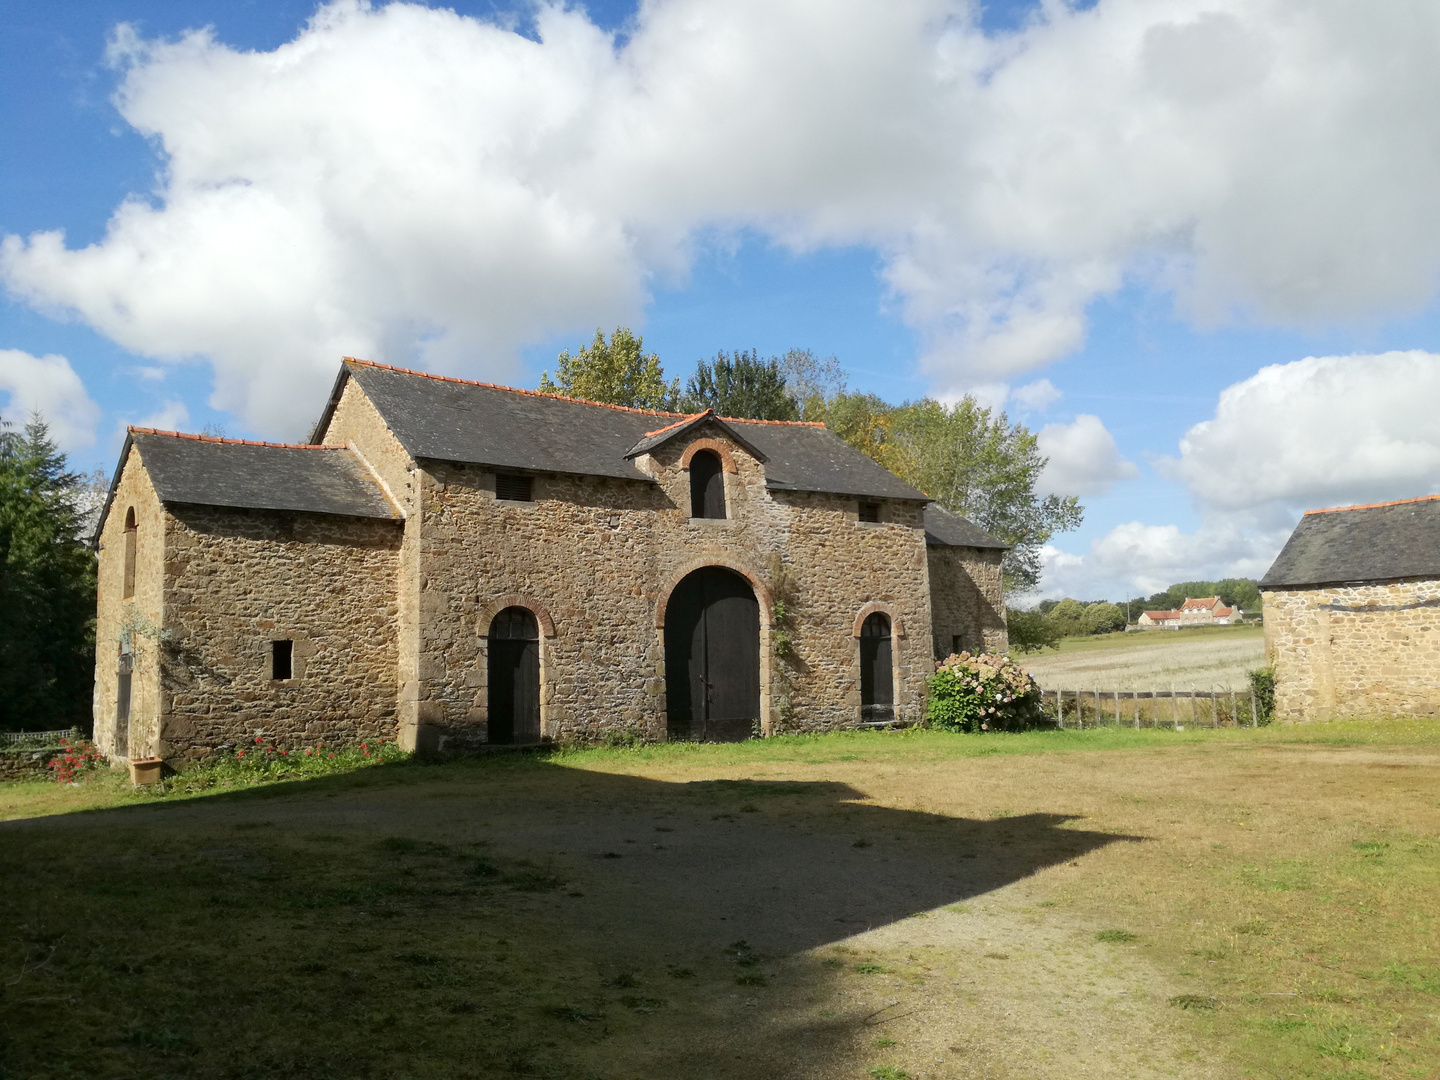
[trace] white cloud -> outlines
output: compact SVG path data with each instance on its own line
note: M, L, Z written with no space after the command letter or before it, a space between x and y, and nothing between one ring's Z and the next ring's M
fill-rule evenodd
M1042 428L1037 437L1039 451L1050 459L1036 484L1040 493L1067 496L1106 495L1117 482L1139 476L1138 466L1122 457L1112 435L1097 415L1079 414L1071 424L1052 424Z
M1432 494L1440 488L1440 355L1413 350L1379 355L1312 358L1269 367L1221 392L1214 417L1191 428L1180 442L1179 457L1162 459L1156 467L1186 484L1198 501L1211 511L1263 508L1294 510Z
M144 418L133 420L121 420L117 426L122 439L127 426L132 426L163 431L179 431L184 429L189 419L188 409L184 403L178 400L168 400L157 409Z
M0 350L0 392L8 393L8 403L0 411L6 421L19 426L25 423L32 412L38 411L44 417L58 445L68 453L92 446L95 441L95 428L100 415L99 407L90 398L83 384L65 356L54 354L37 357L19 350Z
M1049 379L1041 379L1018 387L1011 391L1010 397L1025 410L1040 412L1047 411L1051 405L1061 399L1063 393L1051 383Z
M5 238L0 271L10 290L39 307L70 311L132 351L166 361L205 356L216 365L215 403L274 433L302 429L342 352L506 377L518 346L557 334L639 319L653 277L683 275L698 236L748 227L799 249L864 243L883 252L886 278L926 345L925 366L942 392L1002 382L1075 349L1086 335L1085 305L1133 278L1174 290L1193 317L1307 325L1415 309L1433 298L1440 259L1440 122L1430 104L1440 96L1440 7L1426 0L1357 5L1339 0L1103 0L1083 12L1055 1L1021 32L989 40L976 30L971 0L650 0L619 47L577 10L538 8L538 41L445 10L337 0L291 42L271 52L236 52L202 31L173 42L147 42L121 27L113 51L125 74L116 100L125 120L163 146L166 167L157 192L120 205L102 242L74 251L59 232Z
M1048 544L1042 551L1043 575L1038 597L1061 596L1119 601L1128 596L1146 596L1181 581L1263 576L1290 532L1288 527L1265 530L1252 521L1219 519L1203 525L1193 533L1186 533L1173 525L1147 525L1136 521L1119 525L1091 544L1088 551L1077 555Z

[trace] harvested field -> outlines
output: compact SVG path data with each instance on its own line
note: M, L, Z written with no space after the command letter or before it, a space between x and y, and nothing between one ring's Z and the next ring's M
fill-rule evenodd
M307 1077L842 1078L1348 1078L1430 1076L1439 1073L1440 913L1431 901L1440 882L1440 726L1354 723L1222 732L1045 732L1013 736L877 733L376 767L355 773L181 800L131 794L109 778L73 789L35 783L1 787L0 876L0 1074L18 1077Z
M1109 635L1102 638L1066 639L1059 652L1049 651L1017 658L1045 689L1160 690L1177 689L1218 690L1247 689L1249 671L1264 664L1263 631L1247 627L1233 630L1163 631Z

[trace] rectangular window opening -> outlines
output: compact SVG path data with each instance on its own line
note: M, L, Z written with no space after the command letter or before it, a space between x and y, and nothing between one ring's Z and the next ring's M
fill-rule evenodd
M858 520L861 522L879 523L880 519L880 504L876 502L859 502Z
M496 473L496 496L497 500L528 502L532 501L532 477L510 474Z
M959 654L962 650L961 643L961 636L955 634L952 638L952 642L951 655Z
M122 648L119 658L117 672L117 723L128 723L131 711L133 664L133 653L127 648Z
M271 665L272 669L271 679L277 681L290 680L293 676L293 640L277 640L272 642Z

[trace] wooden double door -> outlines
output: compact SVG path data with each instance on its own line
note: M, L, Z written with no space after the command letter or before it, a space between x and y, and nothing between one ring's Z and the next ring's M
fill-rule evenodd
M751 586L741 575L720 567L705 567L687 576L673 591L665 612L665 645L668 725L670 738L706 741L738 741L752 736L760 716L759 606Z

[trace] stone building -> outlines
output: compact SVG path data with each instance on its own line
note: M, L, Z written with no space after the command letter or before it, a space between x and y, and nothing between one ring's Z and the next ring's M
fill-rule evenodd
M817 425L652 413L346 360L309 444L268 444L131 428L97 532L100 564L94 716L98 745L117 757L192 758L263 735L293 745L396 737L405 748L434 749L474 742L586 741L625 731L651 738L724 739L920 719L932 659L960 649L1005 650L1000 544Z
M1275 711L1278 718L1294 720L1396 714L1433 715L1440 711L1440 495L1425 498L1307 512L1261 583L1267 656L1275 669Z

